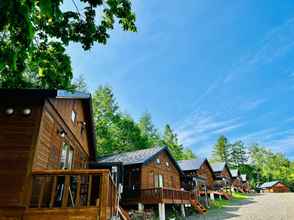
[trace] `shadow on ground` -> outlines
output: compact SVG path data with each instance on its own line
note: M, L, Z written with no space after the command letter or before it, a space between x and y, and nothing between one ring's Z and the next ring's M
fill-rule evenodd
M253 200L253 195L251 195L247 198L249 199L238 201L234 201L230 204L229 205L219 209L209 209L207 213L203 215L195 215L185 218L188 220L219 220L230 219L235 217L239 217L239 215L235 214L240 208L241 207L252 203L256 203ZM255 195L254 196L263 196L259 194Z

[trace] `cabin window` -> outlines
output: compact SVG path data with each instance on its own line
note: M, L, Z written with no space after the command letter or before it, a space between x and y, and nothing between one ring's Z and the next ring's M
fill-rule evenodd
M63 169L70 169L72 168L73 156L73 150L69 145L64 143L62 147L61 155L60 160L60 168Z
M160 164L160 159L158 157L156 160L156 164Z
M166 162L166 166L169 167L169 162Z
M74 124L76 121L76 112L73 110L72 109L71 115L71 119Z
M155 174L154 177L154 181L156 189L157 188L162 188L164 185L163 176L160 174Z

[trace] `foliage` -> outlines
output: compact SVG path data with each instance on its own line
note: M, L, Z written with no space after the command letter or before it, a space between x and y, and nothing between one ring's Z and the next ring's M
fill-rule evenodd
M214 145L213 154L213 160L218 161L222 161L228 163L229 163L230 145L227 138L223 135L219 137L216 144Z
M75 88L75 90L80 91L78 92L83 92L88 93L89 91L86 81L83 75L79 75L75 80L74 78L73 84Z
M257 173L257 178L256 182L261 183L274 180L279 180L283 182L289 186L291 190L294 190L294 175L293 162L290 162L283 154L279 153L274 153L270 150L256 144L254 144L250 149L250 154L253 167L254 166Z
M93 93L93 110L96 127L97 145L97 151L99 156L110 154L131 151L159 146L167 145L170 148L173 155L177 155L176 159L188 159L195 157L191 150L185 149L179 144L175 134L169 126L165 133L164 137L162 138L152 122L151 115L146 112L141 118L137 124L129 115L121 113L119 109L119 106L110 87L106 86L101 86Z
M93 96L93 101L94 117L96 126L97 146L97 150L99 155L103 155L108 154L147 148L148 144L147 139L141 133L140 129L129 115L123 114L119 111L119 107L115 99L110 87L105 86L103 87L99 87L95 92Z
M151 116L149 113L146 113L139 119L138 126L140 129L143 136L147 139L148 145L148 146L152 147L159 146L163 144L161 140L160 135L158 131L153 124Z
M46 88L54 89L58 88L67 89L75 89L71 82L73 76L71 66L70 58L65 52L65 47L71 42L75 42L80 43L85 50L90 49L95 42L106 44L109 37L109 31L114 28L115 21L118 21L123 30L128 31L136 31L135 23L135 16L131 9L131 4L130 0L81 0L84 6L83 10L69 11L61 11L61 5L63 0L2 0L0 3L0 87L11 88ZM102 8L102 16L98 19L99 14L95 11ZM72 2L76 6L75 1Z
M179 142L177 136L177 135L168 124L165 127L164 131L163 140L164 145L168 147L172 154L175 159L178 160L191 159L195 158L195 156L192 151L188 149L186 150L185 151L183 147Z
M230 166L236 168L237 168L240 166L245 164L248 160L248 158L245 145L244 144L242 141L238 141L230 145L231 149L230 148L229 162Z

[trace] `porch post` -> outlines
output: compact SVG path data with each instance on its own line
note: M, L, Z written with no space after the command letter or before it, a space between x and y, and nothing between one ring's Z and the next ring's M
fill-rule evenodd
M213 202L215 200L214 195L214 193L212 192L210 192L210 198Z
M159 210L159 220L165 220L165 204L164 203L160 203L158 204Z
M186 218L184 217L186 217L185 212L185 208L184 204L181 204L181 211L182 217Z

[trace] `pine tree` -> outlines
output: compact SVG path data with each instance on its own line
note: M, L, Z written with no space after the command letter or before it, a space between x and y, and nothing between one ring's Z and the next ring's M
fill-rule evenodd
M213 159L217 161L220 161L228 163L230 162L230 145L227 138L223 135L219 137L216 144L214 146L213 155Z
M242 141L238 141L231 145L231 149L229 162L231 166L236 168L240 166L241 165L245 164L248 160L248 158L245 145L244 144Z

